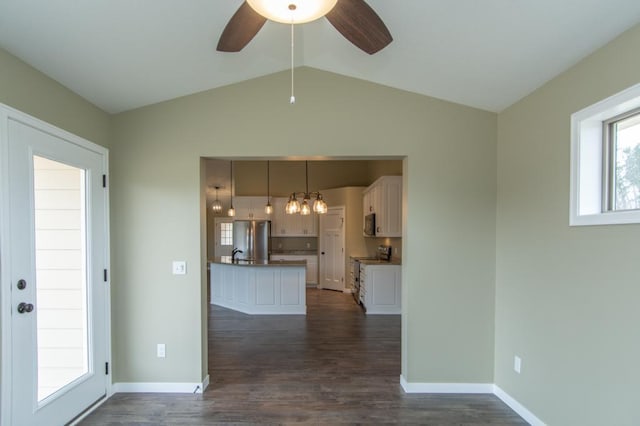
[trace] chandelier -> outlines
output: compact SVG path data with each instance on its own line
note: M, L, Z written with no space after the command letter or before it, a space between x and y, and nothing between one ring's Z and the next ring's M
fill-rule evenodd
M285 207L285 214L294 214L299 213L302 215L307 215L311 214L311 210L318 214L323 214L327 213L328 207L320 192L309 192L308 187L308 161L305 161L305 180L306 184L305 188L305 192L293 192L289 197L289 199ZM310 205L312 196L315 197L312 208ZM302 203L298 200L298 196L302 197Z

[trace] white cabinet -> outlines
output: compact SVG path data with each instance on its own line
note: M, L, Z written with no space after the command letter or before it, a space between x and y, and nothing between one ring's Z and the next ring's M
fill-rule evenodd
M360 300L364 306L367 314L401 314L401 265L372 265L360 264Z
M375 212L376 229L375 236L384 237L402 237L402 176L383 176L378 179L363 192L363 213L365 216Z
M291 237L312 237L318 235L318 227L317 214L313 213L305 216L298 214L289 215L285 213L285 208L288 198L273 198L272 202L274 209L272 220L272 236Z
M271 261L278 261L282 260L287 261L299 261L303 260L306 261L306 283L311 284L318 285L318 256L304 255L284 255L276 254L271 256Z
M267 215L264 210L265 206L267 202L267 198L263 196L257 197L242 196L242 197L233 197L233 204L236 211L235 220L272 220L271 215Z

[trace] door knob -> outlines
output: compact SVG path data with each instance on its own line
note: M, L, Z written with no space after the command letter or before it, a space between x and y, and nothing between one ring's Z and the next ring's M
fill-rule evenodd
M26 287L26 281L24 279L20 279L17 283L17 288L20 290L24 290Z
M32 312L34 308L33 304L29 303L22 302L18 305L17 309L18 313L22 313L21 314L26 312L28 313Z

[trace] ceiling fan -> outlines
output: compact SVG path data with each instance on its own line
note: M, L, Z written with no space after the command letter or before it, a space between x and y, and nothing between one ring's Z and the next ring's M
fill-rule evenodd
M295 24L309 22L325 15L329 21L343 36L357 47L369 54L374 54L388 45L393 39L389 31L381 19L371 7L363 0L246 0L229 20L218 42L217 50L223 52L237 52L243 49L259 31L265 23L267 19L282 23Z

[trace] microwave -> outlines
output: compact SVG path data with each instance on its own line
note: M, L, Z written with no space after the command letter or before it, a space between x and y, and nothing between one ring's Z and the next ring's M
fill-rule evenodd
M373 214L369 214L364 217L364 235L367 236L375 236L376 225L375 224L375 213L371 213Z

